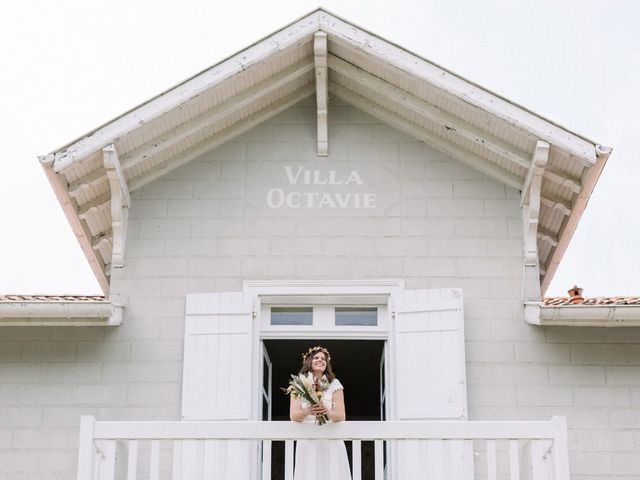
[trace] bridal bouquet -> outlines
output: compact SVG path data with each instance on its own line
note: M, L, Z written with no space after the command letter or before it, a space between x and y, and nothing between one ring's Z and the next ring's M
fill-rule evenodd
M316 383L311 372L306 374L292 375L289 382L289 386L286 390L286 393L305 400L312 405L322 405L322 394L328 389L329 383L324 374ZM329 420L326 414L316 416L316 425L324 425Z

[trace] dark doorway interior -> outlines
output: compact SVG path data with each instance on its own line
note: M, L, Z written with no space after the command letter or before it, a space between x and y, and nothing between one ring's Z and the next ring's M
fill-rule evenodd
M265 340L264 343L272 363L273 398L272 421L289 420L289 399L279 388L287 386L291 374L297 374L302 364L302 353L312 346L321 345L329 350L334 372L345 388L344 392L347 417L349 421L380 420L380 363L385 341L377 340Z
M380 390L380 364L385 344L384 340L326 340L307 339L303 340L265 340L264 344L272 364L272 421L289 421L289 398L279 388L287 386L291 374L297 374L302 364L302 353L307 351L310 346L322 345L330 351L334 372L344 387L346 413L348 421L381 421ZM274 441L272 449L272 478L276 479L284 477L284 445ZM373 444L369 442L362 442L362 479L373 478ZM346 442L348 455L351 463L351 442Z

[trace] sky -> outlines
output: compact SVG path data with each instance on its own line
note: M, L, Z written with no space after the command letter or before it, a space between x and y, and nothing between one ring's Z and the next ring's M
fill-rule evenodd
M38 155L46 154L249 45L320 6L596 142L614 148L549 290L547 296L563 295L574 283L584 288L584 296L640 295L640 219L637 211L640 204L640 48L640 2L633 0L394 0L327 1L320 4L305 0L164 1L29 0L4 3L0 10L0 133L0 203L3 215L0 240L0 293L45 294L96 294L101 292L37 160Z

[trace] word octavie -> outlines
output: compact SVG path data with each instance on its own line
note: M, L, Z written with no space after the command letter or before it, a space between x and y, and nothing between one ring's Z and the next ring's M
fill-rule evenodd
M284 206L291 208L362 208L371 209L376 207L376 193L332 192L286 191L282 188L273 188L267 192L267 203L270 208L280 208ZM349 175L343 177L335 170L329 170L325 175L319 170L311 170L305 169L301 166L295 170L289 166L285 166L284 170L289 184L293 185L364 186L362 179L357 171L351 171Z

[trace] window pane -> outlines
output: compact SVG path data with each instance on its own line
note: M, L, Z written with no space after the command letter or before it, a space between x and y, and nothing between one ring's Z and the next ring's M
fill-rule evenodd
M377 307L335 307L335 326L377 326L378 311Z
M313 311L312 307L271 307L271 325L312 325L313 321Z

